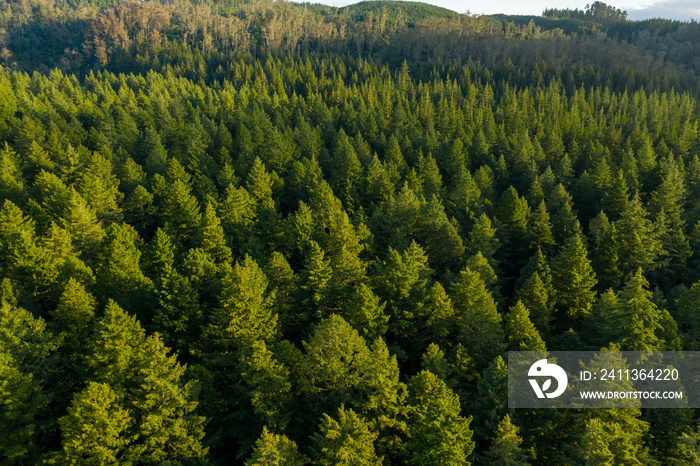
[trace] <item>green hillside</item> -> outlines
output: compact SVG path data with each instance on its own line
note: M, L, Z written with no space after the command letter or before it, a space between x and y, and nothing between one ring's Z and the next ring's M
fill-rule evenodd
M432 17L439 18L448 18L452 19L456 18L460 15L453 11L437 6L419 2L405 1L363 1L348 6L339 8L338 12L349 17L353 21L363 21L370 13L376 16L379 13L386 11L389 20L394 20L401 18L409 25L414 26L424 19Z

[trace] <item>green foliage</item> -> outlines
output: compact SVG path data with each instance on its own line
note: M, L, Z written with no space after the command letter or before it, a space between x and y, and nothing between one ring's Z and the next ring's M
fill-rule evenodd
M557 299L557 305L569 318L575 318L586 316L590 311L595 298L595 293L593 289L597 283L593 269L587 255L587 250L579 234L572 237L556 259L552 272L553 283Z
M129 449L129 445L133 439L129 438L127 430L133 422L128 412L122 405L121 399L107 384L90 382L88 386L74 397L68 409L68 414L60 419L63 451L68 464L118 464L132 459L132 453Z
M253 259L247 256L242 263L236 262L231 270L227 272L222 282L222 291L219 301L219 306L211 317L211 323L205 333L209 341L216 346L226 350L244 347L258 340L267 341L272 341L276 338L278 316L273 312L274 290L268 290L268 280L264 273Z
M374 443L377 435L372 433L367 423L352 410L346 409L342 406L338 409L337 420L324 413L319 426L319 432L314 435L314 463L321 465L380 465L382 459L375 454Z
M529 318L529 310L523 305L522 301L518 301L511 309L504 319L504 331L509 352L510 351L546 351L545 345L540 336L539 333Z
M196 407L194 381L184 382L183 377L186 368L179 364L157 336L146 336L139 323L111 301L105 310L103 318L97 323L91 347L86 363L92 374L93 381L103 384L101 390L110 389L123 398L123 407L134 419L124 434L127 439L128 458L132 461L149 464L205 457L207 450L202 444L204 418L193 413ZM120 413L120 408L112 401L108 406L85 408L87 417L93 415L107 416L110 408ZM67 427L75 430L77 437L81 440L79 419L68 421ZM88 403L90 398L86 396L80 403ZM88 445L84 447L89 451L92 446Z
M471 418L460 417L460 409L459 398L435 375L430 372L423 371L410 379L409 389L410 393L409 402L411 408L408 426L409 439L406 445L408 454L407 459L410 464L433 465L441 464L458 465L470 465L468 458L474 448L470 426Z
M284 435L275 434L269 431L264 427L261 435L256 442L252 456L245 462L246 466L301 466L307 463L307 459L302 455L298 451L296 443L290 440Z
M451 287L451 292L454 309L453 324L458 332L458 339L475 358L478 367L483 367L503 350L503 331L500 324L501 319L492 295L487 289L484 281L478 273L467 268L460 273Z
M674 344L673 339L678 337L672 334L671 341L664 342L661 330L666 327L666 332L670 331L675 335L675 329L670 329L666 326L677 327L666 310L658 309L651 299L652 294L648 289L648 283L642 274L641 267L629 278L621 294L622 303L615 324L615 328L619 333L622 346L625 350L634 351L641 351L660 350Z
M529 465L526 455L522 451L520 447L522 439L518 434L520 429L512 424L510 417L507 414L499 424L489 450L486 455L488 459L487 464L500 465L525 466Z

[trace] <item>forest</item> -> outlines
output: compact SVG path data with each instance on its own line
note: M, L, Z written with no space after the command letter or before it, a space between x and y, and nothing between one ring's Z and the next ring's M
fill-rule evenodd
M700 463L700 430L695 409L508 409L507 351L700 351L700 26L695 21L628 21L622 11L596 1L588 10L546 10L539 18L459 14L423 3L371 1L341 8L265 0L2 0L0 12L0 463L8 465L229 465L687 465Z

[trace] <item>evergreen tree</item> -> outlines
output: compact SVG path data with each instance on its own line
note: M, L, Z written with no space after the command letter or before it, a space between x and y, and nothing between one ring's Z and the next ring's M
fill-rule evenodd
M384 334L388 328L387 324L389 317L384 311L386 303L381 302L378 296L374 293L370 287L364 284L360 284L354 292L343 315L348 322L361 332L362 336L369 341L373 341Z
M325 259L325 253L321 247L314 241L312 241L306 266L302 273L302 283L301 288L304 293L302 300L302 304L309 307L307 313L311 314L310 317L314 317L319 314L322 314L322 309L326 306L326 302L329 292L329 282L333 272L330 264L330 260Z
M219 219L214 208L211 203L207 203L200 225L199 242L201 248L206 252L218 263L230 263L231 259L231 250L226 244L224 232Z
M487 464L497 465L526 466L530 464L527 460L526 456L522 451L520 447L522 439L518 434L520 429L512 424L510 417L507 414L499 424L489 450L486 455L487 460Z
M550 217L545 204L544 200L542 200L537 208L530 217L529 222L528 231L530 247L540 249L546 252L551 251L555 243L554 237L552 233L552 225L550 221Z
M530 210L525 199L520 197L515 189L511 186L502 196L498 203L496 214L498 218L504 225L510 234L512 238L521 238L525 236L527 232L527 222L530 214Z
M596 419L590 419L586 424L586 429L581 442L581 449L583 453L583 458L586 466L601 466L613 464L614 460L614 456L609 449L609 445L610 439L600 420Z
M603 200L603 206L605 211L612 221L619 219L626 210L629 202L629 195L628 186L622 170L618 170L617 174L613 179L611 188L605 193Z
M271 432L264 426L263 430L255 445L252 455L246 462L246 466L301 466L307 463L307 459L302 455L298 451L296 443L284 435L275 434Z
M5 147L0 152L0 197L17 203L24 192L24 182L19 161L15 152L5 142Z
M547 200L547 204L553 213L552 218L552 227L556 242L561 245L565 245L569 238L580 230L575 212L572 207L573 199L562 184L558 184L554 189Z
M105 383L90 382L84 390L76 394L68 408L68 414L60 419L62 438L62 446L66 462L70 464L117 464L135 459L139 457L131 450L134 439L130 437L128 429L133 423L128 410L124 409L121 397Z
M321 465L381 465L382 459L375 454L374 443L377 434L372 432L366 422L350 409L346 409L341 405L338 411L337 420L324 413L319 426L319 432L314 435L314 463Z
M479 251L489 262L494 268L497 264L493 258L499 247L499 241L496 235L497 229L492 227L492 223L490 219L486 214L481 214L476 220L470 233L469 242L467 246L467 251L473 254Z
M242 263L235 262L233 269L229 271L223 279L222 288L222 293L219 299L219 307L213 311L210 324L205 333L209 342L226 351L242 348L256 341L272 341L276 338L277 328L277 315L273 313L274 292L268 289L268 281L265 275L254 260L247 255Z
M175 254L175 248L169 235L158 227L152 240L145 248L142 261L143 267L143 271L151 277L156 277L163 274L174 266Z
M202 458L206 456L207 450L201 443L204 433L203 426L205 419L193 413L197 405L195 397L195 381L183 382L185 367L177 363L175 355L168 355L169 351L157 336L146 337L145 332L136 319L130 316L111 301L105 309L104 316L96 325L90 352L85 362L93 375L93 381L104 384L123 397L123 406L135 421L129 425L125 434L129 441L129 457L131 461L147 464Z
M590 312L595 296L593 289L597 282L595 275L587 256L587 251L580 235L574 235L570 240L556 259L552 272L553 283L557 299L557 306L570 318L576 318L584 316Z
M647 219L647 214L637 193L627 204L626 209L622 212L620 220L616 222L619 232L619 244L620 272L625 276L636 271L640 266L644 272L650 270L658 266L655 262L662 252L662 246L658 238L658 233L651 221Z
M98 245L104 237L105 233L98 221L96 214L81 195L77 191L73 190L67 200L65 212L60 221L60 225L70 233L76 248L88 257L93 256Z
M517 297L530 312L531 321L540 333L545 335L549 332L551 319L553 318L554 308L554 299L551 295L552 289L551 282L548 286L541 278L539 272L534 272L523 284L516 292Z
M71 342L71 346L75 348L79 348L82 340L87 334L90 325L94 317L96 302L94 298L79 281L71 277L66 284L59 300L57 307L53 313L54 321L58 323L59 328L66 333L66 338Z
M621 294L622 304L615 323L620 336L623 349L629 351L643 351L660 350L664 343L659 337L662 328L663 316L667 311L658 309L656 305L651 301L651 293L648 289L648 283L642 274L641 267L629 278Z
M46 409L53 396L46 385L59 364L55 354L57 343L55 338L48 332L43 321L32 316L28 311L14 306L4 300L0 305L0 404L0 459L9 464L21 464L38 462L41 454L47 447L40 442L41 436L46 435L46 430L52 428L53 419L46 422Z
M408 455L407 459L410 464L423 465L436 465L443 464L466 465L472 464L467 460L474 448L474 444L470 427L471 419L460 416L460 407L459 398L435 375L430 372L423 371L410 379L409 389L410 393L409 404L411 408L408 426L409 439L406 445Z
M393 326L397 327L397 333L403 333L413 326L413 320L419 314L427 293L429 280L433 272L428 265L428 260L423 249L414 241L402 254L390 248L387 259L377 266L377 271L375 276L376 290L379 296L387 302L387 306Z
M485 283L478 273L467 268L461 272L451 287L451 295L455 311L453 323L459 331L458 339L475 357L478 367L483 367L503 350L503 332L500 324L501 318L497 311L495 302Z
M530 320L528 310L520 300L510 310L504 319L504 331L508 351L546 351L545 345L540 336L538 331Z
M132 312L138 312L140 317L144 319L150 319L151 315L146 311L153 285L152 281L142 273L139 262L141 253L137 246L138 236L134 230L126 225L111 224L101 247L100 260L97 270L97 277L102 299L113 299L121 306Z
M621 280L621 273L619 269L620 259L619 253L620 247L618 239L618 233L616 225L612 224L604 233L599 243L593 263L596 275L599 279L599 289L606 289L610 288L617 289Z
M188 278L181 275L175 270L168 267L163 273L157 285L156 295L158 304L153 313L152 328L161 334L165 343L169 346L177 349L182 356L189 355L190 345L198 339L202 313L200 306L198 293Z
M290 420L291 387L288 370L276 360L272 352L268 350L263 341L255 341L244 353L241 359L242 367L241 377L249 389L248 396L255 412L265 424L276 430L282 430Z
M163 201L163 211L162 216L165 223L165 231L172 236L178 239L188 246L195 237L197 230L201 220L201 215L199 205L196 199L191 193L191 188L187 183L180 180L175 180L173 184L169 185Z

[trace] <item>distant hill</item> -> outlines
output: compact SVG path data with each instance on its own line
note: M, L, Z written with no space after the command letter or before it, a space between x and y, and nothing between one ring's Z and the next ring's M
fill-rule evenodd
M393 20L398 19L402 14L404 19L409 26L413 26L422 20L429 17L448 18L456 18L461 15L448 9L420 2L402 1L364 1L338 9L338 13L348 15L353 21L363 21L369 13L375 14L379 12L386 11L388 20Z

